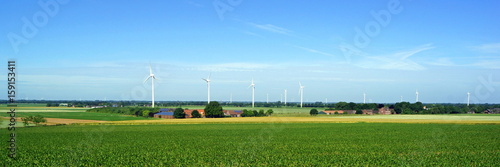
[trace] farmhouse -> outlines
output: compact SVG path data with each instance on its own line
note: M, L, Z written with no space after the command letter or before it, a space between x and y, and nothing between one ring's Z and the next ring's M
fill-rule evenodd
M356 110L326 110L322 112L326 113L327 115L331 115L335 114L336 111L338 114L345 114L343 113L350 114L355 114Z
M483 112L486 114L499 114L500 112L500 108L491 108L493 109L488 109Z
M244 113L240 110L223 110L225 116L236 117L241 117L241 114Z
M174 113L172 112L160 112L155 114L154 113L154 118L160 118L169 119L173 119L174 117Z
M379 108L377 113L377 111L374 111L375 114L388 115L392 114L391 113L391 109L390 109L387 107L381 107L383 108Z
M374 113L375 112L371 109L366 109L362 110L363 114L366 115L373 115Z

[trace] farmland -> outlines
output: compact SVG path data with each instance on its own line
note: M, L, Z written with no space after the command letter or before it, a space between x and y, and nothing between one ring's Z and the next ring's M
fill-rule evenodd
M39 115L48 118L54 118L75 119L91 120L110 121L116 121L121 120L119 121L128 120L144 120L148 118L131 116L117 114L107 113L100 113L78 112L18 112L16 113L17 117L22 117L34 115ZM0 117L6 117L9 115L6 113L0 113Z
M279 166L341 165L358 166L420 166L424 165L437 166L498 166L500 161L500 127L496 125L423 124L363 123L322 124L312 123L262 123L260 124L186 124L164 125L85 125L21 128L17 129L18 160L6 159L6 149L2 155L0 166L79 166L84 164L91 166L142 166L146 164L153 166L163 165L168 166L264 166L268 165ZM1 135L0 140L7 141L7 135Z

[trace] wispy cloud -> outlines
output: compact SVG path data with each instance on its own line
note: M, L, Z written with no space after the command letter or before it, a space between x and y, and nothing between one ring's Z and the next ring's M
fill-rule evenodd
M437 58L439 59L434 59L436 60L426 62L426 64L430 65L439 66L456 66L458 65L453 62L452 62L450 58Z
M334 55L324 52L309 48L298 46L293 46L295 47L309 52L314 53L320 54L322 55L334 57Z
M292 31L288 30L288 29L277 26L270 24L259 24L248 22L246 23L256 28L267 31L271 32L276 33L287 35L291 35Z
M422 70L427 69L418 63L411 60L409 58L421 52L435 48L431 44L427 44L411 49L397 52L379 56L367 56L363 59L357 62L352 62L356 65L365 68L385 69L404 70Z
M489 44L485 44L477 46L471 47L475 50L486 53L500 53L500 43L493 43Z
M255 33L247 31L243 31L244 34L245 32L245 34L257 37L264 38L262 35Z

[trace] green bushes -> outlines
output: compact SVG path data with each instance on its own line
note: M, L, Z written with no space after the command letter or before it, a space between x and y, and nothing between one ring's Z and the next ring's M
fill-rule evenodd
M87 110L87 112L106 113L113 113L127 115L131 115L148 117L152 117L153 114L158 112L159 110L159 108L142 107L105 107L103 108L95 108Z
M35 116L29 116L21 118L21 121L22 119L24 125L27 126L31 123L35 123L33 124L38 125L41 123L43 123L47 122L45 118L42 116L39 115Z
M254 110L250 110L244 109L242 112L241 116L244 117L258 117L269 116L273 114L275 112L272 109L268 109L265 113L265 110L263 109L258 110L260 111Z

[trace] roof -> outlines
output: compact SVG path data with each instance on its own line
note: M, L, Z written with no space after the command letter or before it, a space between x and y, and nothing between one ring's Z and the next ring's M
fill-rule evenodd
M154 115L161 115L172 116L175 114L172 112L161 112Z
M158 111L161 112L167 112L172 111L175 109L167 108L162 108Z

